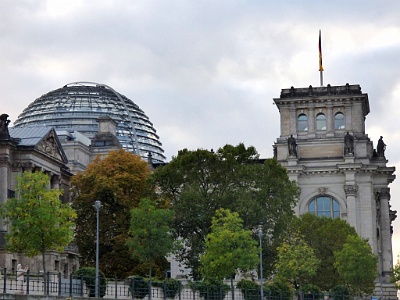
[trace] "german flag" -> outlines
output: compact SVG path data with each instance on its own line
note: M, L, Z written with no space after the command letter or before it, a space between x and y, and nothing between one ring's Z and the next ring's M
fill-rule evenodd
M322 63L322 54L321 39L321 30L319 30L319 46L318 44L319 48L319 70L320 72L324 71Z

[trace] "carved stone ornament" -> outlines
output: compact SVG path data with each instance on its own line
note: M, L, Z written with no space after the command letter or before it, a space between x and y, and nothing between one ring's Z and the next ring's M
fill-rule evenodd
M328 189L325 187L321 187L319 188L319 192L321 195L325 195L326 194Z
M37 149L49 155L58 159L60 159L60 156L58 152L58 147L56 142L56 138L53 131L51 131L48 136L37 145Z
M10 139L9 130L8 131L8 126L10 122L10 120L8 120L8 114L3 113L3 114L0 115L0 139L2 140L6 140Z
M346 196L356 196L358 189L359 188L355 185L345 185L344 188Z
M375 196L376 200L385 199L390 199L390 188L381 188L379 189L375 189Z

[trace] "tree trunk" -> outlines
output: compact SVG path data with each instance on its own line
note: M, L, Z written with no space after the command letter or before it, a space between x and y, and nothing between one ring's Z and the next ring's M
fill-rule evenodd
M42 258L43 272L43 276L44 290L44 294L47 295L48 295L47 290L48 292L47 287L47 273L46 269L45 254L46 250L44 249L42 249Z
M150 257L149 262L149 273L148 288L149 295L148 299L151 300L152 298L151 282L152 270L152 260Z

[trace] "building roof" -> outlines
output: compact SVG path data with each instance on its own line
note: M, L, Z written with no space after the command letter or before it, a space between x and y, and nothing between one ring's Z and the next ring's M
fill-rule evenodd
M30 127L16 128L14 127L9 129L10 136L14 139L19 139L18 145L21 146L35 146L50 132L52 128L47 127L43 126L36 126L34 127Z
M31 127L14 128L9 128L10 137L17 142L18 147L31 147L40 152L44 152L47 155L52 157L56 159L61 159L61 162L66 163L69 161L66 155L55 131L53 127L39 126L33 126ZM46 146L50 146L49 150L44 149Z

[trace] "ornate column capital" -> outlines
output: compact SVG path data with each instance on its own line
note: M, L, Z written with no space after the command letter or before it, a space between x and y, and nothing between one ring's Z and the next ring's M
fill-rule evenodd
M375 195L375 199L377 200L384 199L390 199L390 188L384 187L386 188L376 188L374 191Z
M344 190L347 198L347 196L356 196L358 191L358 189L357 185L344 185Z

